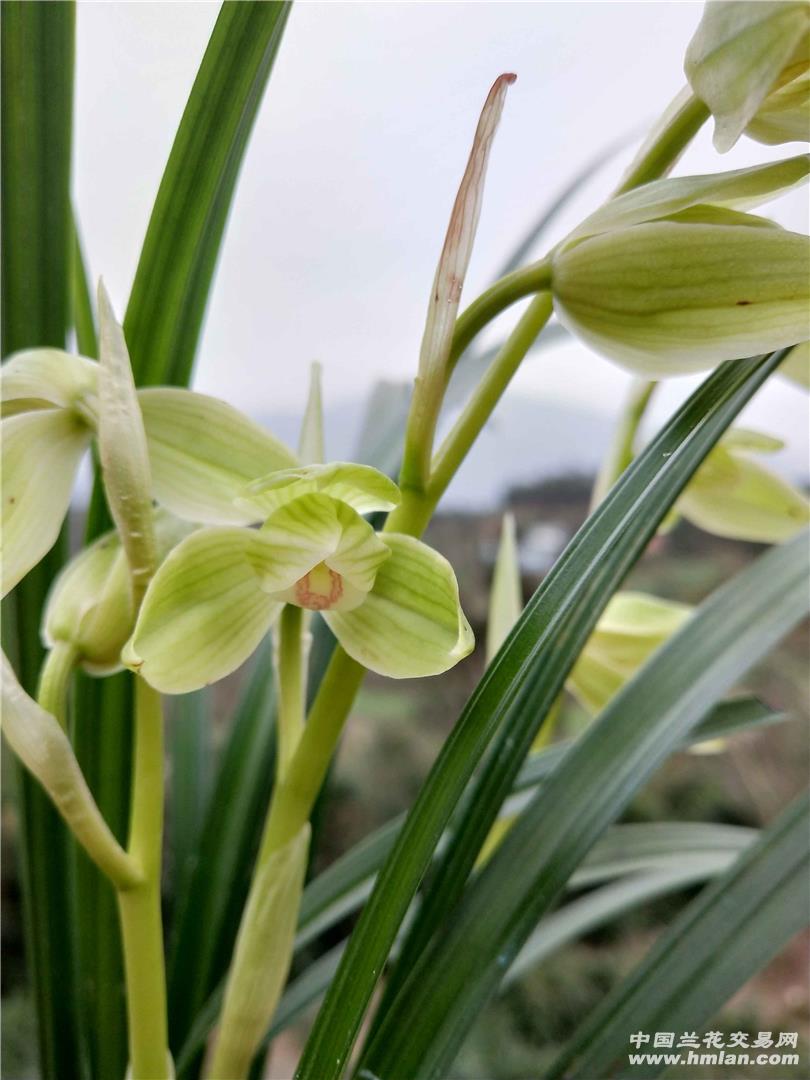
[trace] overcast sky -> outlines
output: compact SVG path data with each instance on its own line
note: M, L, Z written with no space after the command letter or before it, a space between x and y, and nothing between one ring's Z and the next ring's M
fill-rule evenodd
M301 407L310 360L324 363L326 397L337 402L364 395L375 378L412 378L435 264L481 105L494 78L502 71L516 71L492 154L481 221L464 300L472 300L545 204L595 151L622 133L643 129L683 85L682 55L702 11L698 3L298 3L293 9L242 171L209 306L194 384L257 415ZM123 310L160 176L216 14L216 3L79 3L75 169L78 210L92 275L103 274L119 312ZM576 343L548 351L523 365L513 392L584 405L604 413L615 409L629 377ZM771 379L747 418L750 424L787 434L795 444L806 445L806 399L797 391ZM714 153L706 130L679 167L679 172L707 172L787 156L800 147L765 148L747 140L721 159ZM630 151L602 173L560 222L555 235L572 226L610 190ZM784 224L803 231L807 226L806 191L785 197L771 212ZM677 378L658 399L660 419L696 381Z

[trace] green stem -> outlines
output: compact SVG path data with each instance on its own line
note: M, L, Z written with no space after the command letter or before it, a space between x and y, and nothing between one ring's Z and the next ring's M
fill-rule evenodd
M168 1040L160 885L163 818L163 719L159 695L141 679L136 679L134 774L128 852L141 866L144 881L133 888L117 891L123 939L129 1030L130 1067L133 1080L169 1080L171 1073Z
M415 491L422 491L428 482L430 462L437 423L449 381L458 360L474 338L485 326L510 306L524 298L550 286L550 263L545 259L504 276L478 297L457 319L446 365L439 379L427 381L420 376L416 381L407 424L400 477L400 485Z
M685 87L673 101L663 115L659 132L644 145L616 190L614 196L623 194L639 186L667 175L688 145L709 117L710 113L706 105Z
M47 654L41 668L37 696L37 700L40 706L56 718L63 730L66 730L68 697L71 679L77 660L78 654L75 646L66 642L57 642Z
M633 385L624 407L610 447L604 459L595 482L591 502L591 512L597 507L634 458L637 433L644 415L657 385L655 381L638 380Z
M288 603L282 610L278 632L278 662L279 699L277 720L278 740L277 769L277 781L281 782L304 729L305 700L304 693L304 611L300 608Z

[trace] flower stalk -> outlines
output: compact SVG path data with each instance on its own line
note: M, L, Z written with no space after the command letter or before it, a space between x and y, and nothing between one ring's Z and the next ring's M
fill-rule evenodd
M127 993L130 1063L132 1080L170 1080L173 1072L168 1047L165 971L160 895L163 816L163 718L159 694L141 679L137 679L135 691L135 746L130 827L128 853L141 869L144 881L130 888L118 889L117 896L122 932Z

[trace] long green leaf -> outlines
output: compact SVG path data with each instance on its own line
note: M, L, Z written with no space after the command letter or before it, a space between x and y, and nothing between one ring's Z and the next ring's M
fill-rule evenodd
M602 860L588 859L571 883L601 880L606 876L643 869L671 867L673 862L682 864L690 852L711 861L729 850L737 851L750 840L750 831L731 827L687 825L618 826L592 854ZM308 884L303 895L295 948L301 950L323 932L362 907L372 890L376 875L392 848L406 817L402 813L371 833ZM784 720L785 714L772 712L754 698L747 697L720 703L689 736L684 745ZM530 757L515 782L514 793L523 793L535 787L556 768L574 743L569 741L543 750ZM202 1049L219 1013L223 990L221 982L198 1014L178 1056L178 1069ZM271 1031L276 1029L278 1019L276 1015ZM324 982L319 993L327 989Z
M528 605L522 617L489 668L441 752L379 878L308 1041L297 1075L303 1080L328 1080L341 1072L397 931L450 817L496 731L502 736L478 784L483 804L473 832L477 845L471 862L462 859L462 884L466 877L543 718L609 598L643 550L658 525L702 460L752 394L778 365L784 353L722 365L702 385L627 472L578 533Z
M50 5L12 0L4 5L0 37L2 156L2 355L22 348L47 345L64 348L69 324L70 270L72 231L69 196L72 128L75 4ZM17 785L27 965L37 1008L41 1075L45 1078L81 1076L80 1038L73 936L65 914L65 898L72 874L72 844L59 817L35 781L21 771ZM39 633L40 612L49 584L66 554L61 540L4 605L5 643L24 689L34 693L42 654Z
M223 4L186 106L155 202L126 313L124 327L137 384L187 384L190 375L216 261L242 160L289 14L290 4L271 1Z
M808 570L807 535L801 535L783 547L771 550L704 602L687 625L665 644L649 664L616 696L536 796L466 893L443 930L420 955L390 1010L385 1014L361 1064L374 1075L415 1080L445 1076L473 1020L501 980L503 973L590 848L703 713L757 660L774 646L810 610L810 599L805 588Z
M551 1077L565 1074L575 1080L589 1080L593 1076L638 1075L627 1063L630 1035L635 1031L700 1029L741 985L773 957L791 937L810 922L810 802L806 794L797 799L744 855L686 908L632 974L609 995L576 1034L571 1044L552 1068ZM665 1065L646 1064L645 1077L659 1075Z

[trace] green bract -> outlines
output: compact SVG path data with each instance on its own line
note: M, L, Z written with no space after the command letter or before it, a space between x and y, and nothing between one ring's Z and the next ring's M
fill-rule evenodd
M744 132L760 142L771 144L810 139L810 9L806 2L791 2L738 0L734 2L711 2L706 4L703 17L687 50L684 69L693 91L708 106L715 118L714 143L720 153L729 150Z
M802 530L810 520L810 504L804 495L787 482L749 457L750 452L768 453L781 449L783 444L779 439L742 429L733 429L709 455L677 503L677 508L684 517L695 525L713 534L736 539L767 543L781 543Z
M248 658L286 603L320 612L348 654L368 668L395 678L436 674L449 668L470 652L474 638L460 607L455 576L447 560L418 540L391 533L377 534L357 510L389 509L399 499L396 485L374 470L363 466L337 464L304 468L253 485L252 496L268 499L272 507L260 529L210 528L199 530L176 547L161 566L146 594L124 661L158 689L172 694L188 691L224 677Z
M584 222L555 251L551 272L555 309L561 321L597 351L631 369L655 376L699 371L726 360L806 341L810 336L810 243L806 236L787 231L762 218L739 212L793 186L807 176L807 158L799 157L772 165L725 174L661 180L612 200Z

